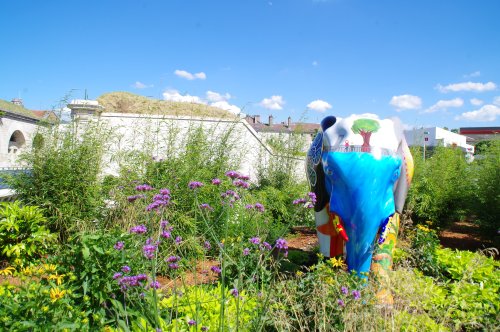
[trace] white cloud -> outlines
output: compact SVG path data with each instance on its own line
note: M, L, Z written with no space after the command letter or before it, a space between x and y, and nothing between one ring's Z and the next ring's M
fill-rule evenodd
M450 84L446 86L438 85L436 87L440 92L445 93L449 92L470 91L479 92L490 91L495 90L497 86L492 82L483 83L473 82L468 82Z
M328 102L321 100L318 99L311 102L307 105L307 108L319 112L324 112L328 109L331 109L332 107Z
M153 87L152 83L151 85L149 85L145 84L139 81L137 81L131 86L134 88L139 89L143 89Z
M192 96L188 94L184 95L181 95L178 91L173 89L170 89L163 92L163 96L165 100L178 102L182 102L199 103L203 104L207 103L203 101L200 97L196 96Z
M274 110L282 110L285 103L282 96L274 95L269 98L265 98L258 104L267 109Z
M430 113L442 110L445 110L449 108L456 107L454 108L463 106L464 102L461 98L454 98L456 99L448 100L440 100L429 108L424 111L424 113Z
M475 106L479 106L483 104L484 103L483 100L475 98L471 98L473 99L470 99L470 103Z
M479 77L481 75L480 71L476 71L474 72L473 72L469 74L464 75L464 78L468 78Z
M230 104L226 101L225 100L221 100L210 104L211 106L219 108L230 112L234 114L238 114L242 111L241 110L238 106Z
M206 96L208 101L213 102L226 101L230 99L231 97L232 96L228 93L223 94L225 95L221 95L220 93L214 92L209 90L209 91L206 92Z
M184 70L175 70L174 73L176 76L187 79L188 80L193 80L198 79L205 80L206 78L206 74L203 72L201 72L193 74Z
M493 104L494 104L498 106L500 106L500 96L496 96L495 98L494 96Z
M420 97L411 95L405 94L406 95L394 96L391 98L390 105L396 107L398 111L402 110L417 109L421 108L422 102L421 98Z
M455 120L466 120L480 122L491 122L495 121L497 116L500 116L500 107L493 105L485 105L478 110L463 113L459 116L455 117Z

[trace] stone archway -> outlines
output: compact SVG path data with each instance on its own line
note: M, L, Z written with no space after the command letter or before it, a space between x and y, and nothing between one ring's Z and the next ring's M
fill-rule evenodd
M16 154L22 150L26 145L26 140L24 134L19 130L15 130L12 134L9 140L8 149L8 153L11 154Z

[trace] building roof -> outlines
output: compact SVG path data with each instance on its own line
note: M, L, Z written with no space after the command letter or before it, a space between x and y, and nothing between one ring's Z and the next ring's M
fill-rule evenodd
M44 120L51 122L55 122L58 118L56 114L52 111L42 110L27 110L24 106L15 104L4 100L0 99L0 111L27 118L37 121Z
M285 123L285 122L275 124L271 123L264 123L260 122L260 116L247 116L246 119L248 123L252 126L254 130L258 132L269 133L292 133L313 134L317 133L320 129L320 124L313 123L295 122L291 122L291 119L289 117L289 122Z
M460 134L468 134L466 135L475 134L483 134L481 135L488 134L500 134L500 127L463 127L459 129Z

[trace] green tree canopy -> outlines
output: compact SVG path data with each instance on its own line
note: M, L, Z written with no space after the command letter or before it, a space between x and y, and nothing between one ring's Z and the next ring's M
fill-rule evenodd
M380 128L380 124L377 120L362 118L363 119L359 119L355 120L353 125L351 129L352 129L354 133L359 134L362 132L372 132L370 133L376 132Z

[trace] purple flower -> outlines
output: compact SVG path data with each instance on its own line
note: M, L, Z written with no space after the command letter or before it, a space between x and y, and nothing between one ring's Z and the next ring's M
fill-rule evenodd
M250 242L253 244L257 244L256 245L260 244L260 240L261 241L259 237L252 237L254 238L250 238L249 241Z
M219 266L212 266L211 269L211 271L217 274L220 274L221 272L221 270Z
M124 273L129 273L131 270L132 269L128 266L124 266L123 265L122 270Z
M241 187L242 188L247 189L249 188L249 184L246 182L242 180L238 179L234 181L233 180L233 185L237 187Z
M144 184L140 185L139 185L134 188L138 191L150 191L154 189L149 185L145 184Z
M169 256L166 260L166 262L171 263L173 263L179 261L181 258L178 256Z
M169 268L174 269L178 269L179 267L180 266L176 263L171 263L167 266L169 266Z
M353 293L352 294L355 300L361 299L360 298L361 296L360 291L356 290L355 290L351 292Z
M242 175L239 172L235 171L229 171L224 174L230 178L235 179L236 179L240 177Z
M211 211L215 210L208 204L206 203L202 203L204 204L200 204L199 207L201 209L205 209Z
M201 331L208 331L208 327L204 326L202 326L201 329Z
M209 241L205 241L204 244L204 248L208 250L212 249L211 248L211 245Z
M243 251L243 255L246 256L248 256L250 252L250 249L249 248L245 248Z
M287 241L285 240L286 239L280 238L276 240L276 245L275 243L276 248L286 250L288 249Z
M113 279L115 279L115 280L121 277L122 275L122 273L118 272L113 275Z
M239 177L238 177L239 179L245 181L247 181L251 178L247 175L243 175L241 173Z
M186 323L190 326L193 326L197 324L197 322L196 321L191 319L192 320L190 320Z
M306 203L308 201L304 198L300 198L293 201L294 206L295 205Z
M266 210L265 209L264 206L260 203L255 203L254 208L258 211L262 213Z
M160 283L157 281L155 281L151 283L150 286L151 288L158 289L161 287Z
M139 226L135 226L130 229L130 233L139 234L143 234L147 232L147 229L145 225L137 225Z
M272 248L272 246L267 242L263 242L262 244L262 248L264 248L268 250L271 250Z
M233 288L230 293L232 295L235 297L238 297L239 293L238 289L237 288Z
M124 242L120 241L118 242L114 245L114 249L118 250L122 250L124 247Z
M170 195L170 190L166 188L161 188L163 189L159 189L161 190L159 191L161 195Z
M161 328L157 328L156 327L155 332L162 332L162 329Z
M143 246L143 253L146 258L151 260L152 259L154 258L157 247L155 245L145 244L147 245Z
M171 233L168 231L162 231L161 236L161 237L165 238L169 238L171 237Z
M342 299L338 299L337 304L338 302L338 305L342 307L346 305L345 304L343 300Z
M214 185L219 185L221 184L221 180L217 178L213 178L215 179L212 179L211 183Z
M313 205L316 203L317 199L317 197L315 193L314 192L310 192L309 191L308 196L310 200Z
M182 237L181 236L177 236L175 240L176 244L180 244L182 241Z
M140 197L137 195L131 195L133 196L128 196L127 198L128 202L132 203L133 202L138 198Z
M193 181L188 184L189 189L193 190L199 188L203 186L203 183L197 181Z
M342 294L347 295L348 293L348 288L344 286L342 286L341 289Z
M247 209L251 209L254 207L250 204L248 204L244 207Z

